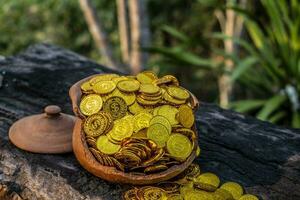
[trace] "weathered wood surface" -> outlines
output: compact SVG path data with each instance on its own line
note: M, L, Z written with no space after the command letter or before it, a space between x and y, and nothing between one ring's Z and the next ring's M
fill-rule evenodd
M92 176L79 165L73 154L57 155L41 155L25 152L14 147L8 140L8 129L13 122L24 116L41 112L47 104L56 104L62 107L64 112L72 114L68 91L70 86L77 81L89 75L96 73L109 72L106 68L72 52L50 45L40 44L28 48L25 52L13 57L7 57L0 60L0 183L5 183L10 190L18 192L23 198L32 200L39 199L63 200L100 199L108 200L120 199L121 193L130 187L126 185L112 184ZM223 181L228 180L236 181L245 186L247 192L259 195L261 199L300 200L300 131L280 127L248 117L232 111L220 109L217 105L202 103L197 113L197 125L200 136L199 141L202 151L201 156L195 161L201 165L202 171L210 171L219 175Z

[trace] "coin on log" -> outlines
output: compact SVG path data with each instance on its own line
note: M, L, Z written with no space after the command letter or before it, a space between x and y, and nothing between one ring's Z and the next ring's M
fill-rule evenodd
M220 188L225 190L232 194L233 198L235 199L239 199L243 194L243 188L238 183L234 182L227 182L223 184Z

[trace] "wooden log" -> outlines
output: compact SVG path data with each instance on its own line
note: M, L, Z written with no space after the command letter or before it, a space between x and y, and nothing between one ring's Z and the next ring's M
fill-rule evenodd
M113 184L95 177L84 170L78 163L72 153L61 155L42 155L25 152L14 147L8 140L8 129L13 122L24 116L42 112L44 107L49 104L56 104L62 107L64 112L71 114L71 106L68 94L69 87L78 80L96 73L112 72L111 70L72 52L52 45L40 44L30 47L24 52L12 57L6 57L0 60L0 77L1 81L0 90L0 184L6 184L9 190L16 192L24 199L78 200L101 199L109 200L120 199L122 192L126 190L131 186L125 185ZM229 110L224 110L213 104L201 103L200 107L196 114L196 119L199 135L199 142L202 149L201 156L195 161L201 165L201 170L215 173L220 176L222 181L235 181L241 183L245 188L247 192L257 195L262 199L271 200L277 199L294 200L300 199L300 130L279 127Z

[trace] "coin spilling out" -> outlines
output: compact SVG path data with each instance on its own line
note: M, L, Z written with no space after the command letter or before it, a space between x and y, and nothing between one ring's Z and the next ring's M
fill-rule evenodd
M199 165L192 163L186 170L170 181L161 182L151 186L135 187L123 193L123 200L153 200L219 200L258 200L259 198L254 195L250 194L243 194L243 188L237 183L233 182L229 182L225 183L220 187L220 180L218 176L212 173L207 172L201 174Z
M194 127L194 104L193 99L188 91L180 86L179 82L174 76L168 75L158 78L152 71L144 71L135 76L120 76L116 74L109 74L97 75L82 84L81 88L83 95L80 104L80 111L85 117L82 129L85 134L85 138L89 149L97 161L102 165L113 167L125 172L132 172L148 174L158 173L167 170L172 166L179 165L184 162L189 158L193 151L196 152L199 148L197 144L197 134ZM159 190L144 188L142 192L137 192L139 196L147 199L161 196L163 199L165 195ZM133 190L126 195L130 197L137 191Z

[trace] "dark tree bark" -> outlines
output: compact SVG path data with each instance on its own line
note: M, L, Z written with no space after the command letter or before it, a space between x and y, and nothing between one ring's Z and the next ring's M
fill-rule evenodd
M40 44L31 47L19 55L0 60L0 76L3 80L0 89L0 184L6 184L10 191L16 191L22 198L33 200L39 199L60 200L85 200L96 199L109 200L120 199L122 192L126 190L131 186L125 185L113 184L95 177L84 170L78 163L72 153L61 155L42 155L29 153L16 148L8 141L8 129L13 122L24 116L41 112L47 104L56 104L62 107L64 112L72 114L70 101L68 94L69 87L77 81L89 75L97 73L113 72L107 68L74 53L52 45ZM247 192L257 195L266 200L296 200L300 198L300 131L276 126L229 110L224 110L213 104L202 103L196 114L196 120L200 146L202 150L201 156L194 161L199 164L203 172L208 171L218 174L222 181L235 181L241 183L245 188Z

